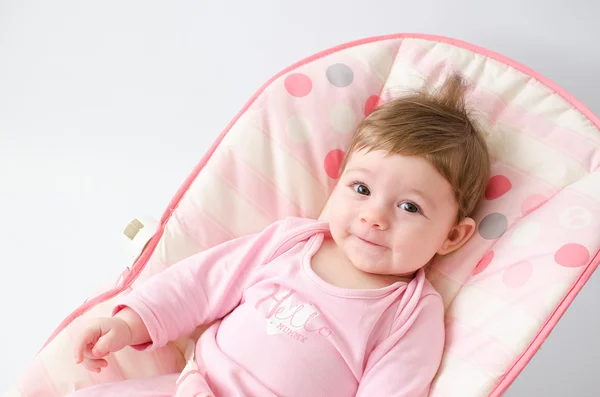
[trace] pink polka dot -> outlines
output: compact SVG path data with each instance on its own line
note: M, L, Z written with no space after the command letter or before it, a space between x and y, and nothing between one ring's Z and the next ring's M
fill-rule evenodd
M480 261L477 265L473 272L473 276L479 274L485 270L491 262L494 257L494 251L489 251Z
M507 268L504 272L503 277L503 281L506 286L513 288L518 288L522 286L531 278L533 271L533 267L531 263L527 261L522 261L511 266Z
M588 262L589 258L589 251L583 246L579 244L575 243L569 243L564 245L555 253L554 258L555 262L562 266L567 267L579 267L583 266Z
M485 192L485 198L488 200L493 200L500 197L506 193L511 189L512 185L510 181L506 176L502 175L495 175L489 179Z
M291 96L299 97L303 97L307 95L311 92L312 88L312 82L310 78L304 74L298 73L292 73L286 77L284 84L286 89Z
M376 95L372 95L367 100L366 99L364 112L365 116L368 116L377 106L379 102L380 98Z
M325 158L324 167L328 176L333 179L338 179L340 175L340 170L341 166L345 153L344 151L337 149L331 151L327 154Z
M521 211L524 216L528 214L536 209L547 201L547 199L545 196L538 194L534 194L525 198L525 199L522 203L521 207Z

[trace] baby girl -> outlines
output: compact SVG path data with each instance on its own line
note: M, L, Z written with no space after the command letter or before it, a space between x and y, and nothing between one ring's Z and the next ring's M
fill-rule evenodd
M199 325L213 323L199 338L183 373L96 386L75 392L72 397L113 396L210 396L223 397L242 396L331 397L360 396L401 397L427 396L444 350L444 308L442 299L425 277L424 268L435 255L446 255L462 247L477 228L472 217L484 193L490 172L489 157L484 139L465 107L465 85L459 76L451 76L437 93L422 91L387 102L377 108L359 124L343 162L340 179L328 202L327 222L300 218L286 218L271 225L259 233L234 239L180 261L121 298L111 317L91 320L75 341L75 361L96 372L107 366L106 355L124 348L153 349L194 331Z

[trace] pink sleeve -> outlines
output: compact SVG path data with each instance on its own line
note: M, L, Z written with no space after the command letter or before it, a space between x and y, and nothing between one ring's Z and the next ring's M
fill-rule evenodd
M389 336L375 348L368 359L366 369L360 382L356 397L384 396L389 397L426 397L429 393L429 388L441 362L445 340L444 315L443 303L440 297L436 295L428 295L421 299L417 308L405 324L396 325Z
M121 299L113 311L113 315L125 306L129 307L139 314L148 329L154 347L164 346L168 342L190 333L200 325L209 323L224 316L239 304L247 282L253 270L266 261L277 248L282 233L289 221L287 219L271 225L259 233L234 239L186 258L150 278ZM152 344L133 346L138 349L144 349Z

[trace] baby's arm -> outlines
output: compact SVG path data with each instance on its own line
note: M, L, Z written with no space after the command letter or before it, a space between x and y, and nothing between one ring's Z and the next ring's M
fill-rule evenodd
M408 319L405 324L399 324L392 330L391 334L374 349L368 360L366 369L360 382L356 397L378 396L399 397L424 397L428 396L431 383L439 367L443 353L445 337L444 318L444 310L441 298L435 295L423 297L415 311Z
M228 314L240 303L243 293L257 268L268 261L285 238L286 232L294 223L288 219L272 224L259 233L236 238L186 258L155 275L116 302L117 307L129 307L139 314L148 330L152 347L160 347L171 341L194 331L198 326L210 323Z
M184 259L152 277L118 300L112 318L92 320L83 335L79 338L75 353L75 360L98 370L106 361L91 353L106 354L130 345L135 348L158 347L163 346L170 341L191 333L197 327L223 317L237 306L254 269L269 260L286 236L286 231L301 222L286 219L270 225L262 232L234 239ZM104 343L110 343L110 348L105 347Z
M135 311L128 307L126 307L121 310L115 314L114 318L118 318L123 320L127 325L130 331L131 338L128 345L143 345L151 342L150 336L147 328L139 314L138 315Z

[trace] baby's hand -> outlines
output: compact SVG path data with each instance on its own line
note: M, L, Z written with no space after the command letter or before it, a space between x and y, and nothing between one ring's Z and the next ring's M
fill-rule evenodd
M74 358L76 363L81 364L89 370L99 373L103 367L107 367L107 361L103 358L112 352L116 352L129 345L132 339L132 333L130 327L122 318L115 317L109 318L97 318L89 321L82 332L75 338Z

